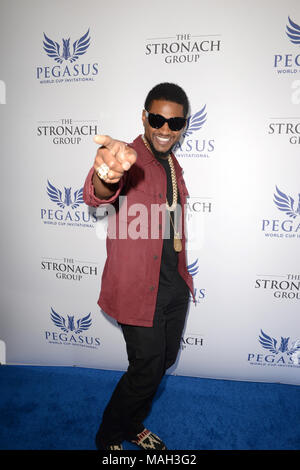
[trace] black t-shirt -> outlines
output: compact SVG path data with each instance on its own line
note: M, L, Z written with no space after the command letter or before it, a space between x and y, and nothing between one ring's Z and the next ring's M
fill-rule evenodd
M163 241L163 245L161 262L160 277L160 284L169 285L172 281L177 270L178 262L178 253L174 249L174 232L172 223L170 221L170 217L171 215L174 224L174 212L166 210L166 222L165 237ZM166 173L167 181L167 200L169 205L172 205L173 199L173 191L170 166L168 160L169 159L157 158L157 159L164 168ZM177 193L177 204L180 204L180 200L179 193Z

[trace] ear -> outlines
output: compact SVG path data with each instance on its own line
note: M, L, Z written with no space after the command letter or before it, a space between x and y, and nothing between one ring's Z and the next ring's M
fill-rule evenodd
M142 121L145 128L145 126L147 118L146 117L146 113L145 108L142 113Z

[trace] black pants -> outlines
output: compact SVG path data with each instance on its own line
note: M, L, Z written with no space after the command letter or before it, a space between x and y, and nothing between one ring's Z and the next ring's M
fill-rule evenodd
M136 435L144 429L143 421L149 413L154 396L165 372L171 365L175 363L179 348L188 305L189 291L187 285L176 271L173 282L169 286L160 284L158 293L153 327L143 327L127 325L121 325L126 345L129 364L128 370L120 379L104 412L101 425L96 437L97 447L102 448L111 444L133 439Z

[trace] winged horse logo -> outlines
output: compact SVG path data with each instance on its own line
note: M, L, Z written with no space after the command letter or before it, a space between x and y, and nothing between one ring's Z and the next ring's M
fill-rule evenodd
M207 115L206 110L206 105L204 105L202 109L194 114L191 115L187 120L187 125L186 129L181 136L185 137L190 135L194 132L199 130L204 124L206 120Z
M277 346L278 341L276 339L269 336L261 330L261 334L259 337L259 341L263 348L267 349L274 354L282 353L286 353L288 355L294 355L300 351L300 341L298 340L294 341L291 345L291 347L288 345L290 337L286 338L282 337L281 338L279 346Z
M294 208L294 204L295 202L293 198L280 191L278 187L276 185L276 192L274 195L274 201L278 209L284 212L290 217L295 218L300 215L300 193L298 196L298 203L297 208Z
M292 43L295 44L300 45L300 26L292 21L290 18L291 17L288 17L289 23L286 27L287 30L286 33Z
M89 29L80 39L76 40L73 44L73 49L71 53L70 46L70 38L66 39L62 39L62 50L60 44L46 36L44 32L44 39L43 43L44 45L44 49L48 56L50 57L60 64L64 61L74 62L82 55L86 52L90 44Z
M73 333L78 334L90 328L92 321L90 317L91 313L82 318L78 319L75 326L74 316L67 315L67 320L61 315L54 311L51 306L51 318L54 324L58 327L63 331L67 333L70 331L75 332Z
M71 188L64 187L64 197L62 191L51 184L48 179L47 193L52 202L56 203L60 207L63 209L67 206L71 206L72 210L73 209L77 208L80 204L84 203L83 196L83 188L76 190L73 195L73 199L72 201Z

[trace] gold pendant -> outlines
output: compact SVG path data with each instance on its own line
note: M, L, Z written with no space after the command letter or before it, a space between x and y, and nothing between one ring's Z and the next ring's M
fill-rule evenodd
M178 233L175 233L174 236L174 250L177 252L181 252L182 250L182 243Z

